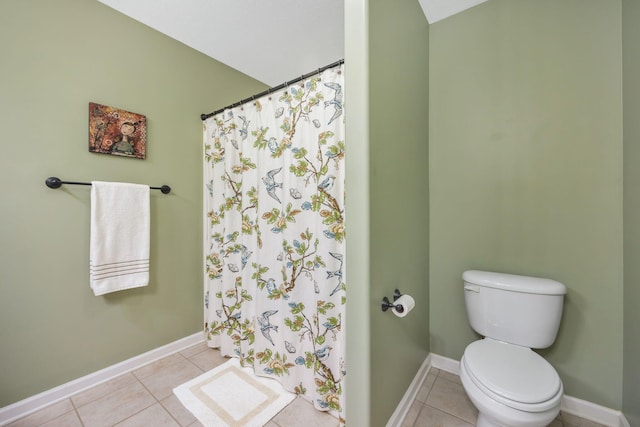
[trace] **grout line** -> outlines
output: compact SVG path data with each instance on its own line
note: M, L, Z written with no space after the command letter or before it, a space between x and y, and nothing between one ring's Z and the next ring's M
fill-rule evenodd
M151 403L151 404L139 410L138 412L134 413L127 417L121 420L116 423L117 424L121 423L135 416L153 406L156 404L160 403L159 401L157 397L149 390L143 382L134 375L137 381L149 394L154 399L155 403ZM164 410L164 407L160 404L160 405Z
M167 407L164 406L160 400L159 402L158 402L160 405L169 415L178 425L182 427L182 424ZM164 398L167 399L172 396L168 396L170 397ZM197 417L196 420L197 422Z
M73 395L71 396L69 396L68 399L72 405L73 411L74 412L82 427L86 426L85 425L78 411L78 408L72 399Z
M437 376L432 385L428 395L434 390L438 381L443 381L447 383L462 387L458 382L451 380L447 378L443 375L441 377L443 370L439 370ZM468 424L474 425L474 423L462 418L458 415L450 412L444 408L434 406L430 404L425 400L425 405L438 410L447 414ZM468 400L466 393L463 387L463 391ZM477 414L476 416L476 423L477 421Z
M104 382L87 389L78 392L69 396L68 398L71 402L72 406L77 410L82 407L97 401L103 398L108 394L110 394L121 389L123 387L119 387L114 390L112 390L108 393L99 395L83 404L78 406L74 403L73 398L86 392L90 390L93 390L101 386L103 386L118 379L126 377L125 376L130 373L124 373ZM134 380L138 380L137 379L134 375Z
M474 426L475 424L468 421L454 414L453 414L442 408L438 407L425 403L424 406L427 406L431 408L439 411L450 416L455 418L467 424Z
M137 412L136 412L121 420L120 420L113 425L114 426L123 422L134 417L135 416L148 409L158 403L156 398L156 402L149 405L141 409Z
M429 387L423 402L415 398L409 407L410 409L414 404L419 404L420 408L411 424L411 427L415 426L415 425L418 420L421 413L425 406L427 406L426 402L432 390L438 375L440 371L435 368L431 368L419 386L418 394L422 388L425 387L427 381L432 372L435 377L434 381Z
M137 377L134 372L133 373L135 378L154 399L160 406L178 425L182 426L181 422L177 419L169 409L162 404L162 400L166 399L173 396L173 392L168 396L162 399L158 397L153 393L149 389L140 378ZM179 355L186 361L197 368L201 372L198 376L205 372L205 371L192 361L191 358L187 357L181 352L174 353ZM157 372L153 374L144 379L149 379L159 374ZM199 422L196 418L196 421L189 425L193 425L194 423ZM193 355L192 357L202 353L200 352ZM131 415L133 416L137 414Z
M438 372L434 372L435 378L431 385L430 384L429 390L425 398L424 402L421 402L425 405L427 405L427 401L433 390L436 382L437 381L441 371L439 370L436 371ZM426 378L425 376L425 381L427 380L428 374Z
M166 355L173 354L196 343L203 342L204 338L201 330L188 336L107 367L60 385L4 407L0 408L0 425L5 425L16 421L46 408L74 395L104 383L120 375L145 366Z
M184 355L185 359L199 370L201 371L201 374L207 372L199 366L193 361L192 362L191 358L186 358ZM196 353L199 354L201 353Z

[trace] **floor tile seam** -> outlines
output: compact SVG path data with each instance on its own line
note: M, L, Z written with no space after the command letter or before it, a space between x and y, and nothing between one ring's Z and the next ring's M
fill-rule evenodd
M96 401L103 397L105 396L103 395L92 399L92 400L88 401L82 405L77 405L74 401L74 397L81 395L81 394L93 389L97 387L99 385L96 385L84 390L75 393L68 397L69 401L70 401L73 408L76 411L81 407Z
M460 382L446 378L446 376L445 375L441 376L440 373L444 371L440 370L438 373L437 377L436 375L436 380L440 379L449 383L454 384L461 385ZM435 385L435 380L434 383ZM466 394L466 389L465 392Z
M153 401L149 405L145 406L136 412L118 421L114 425L119 424L133 417L143 411L158 403L171 415L169 411L164 408L157 397L147 388L143 381L138 378L132 371L135 381L139 383L148 394L152 397ZM84 427L84 424L80 415L78 411L78 418ZM113 391L108 394L121 390L119 389ZM128 384L127 386L130 386L135 383ZM153 376L153 375L146 377L149 378ZM97 399L91 402L95 402ZM178 422L179 426L181 424Z
M436 377L433 382L429 388L428 393L427 392L423 402L420 402L424 405L426 405L429 398L435 387L434 388L436 380L437 382L438 377L436 374ZM414 401L418 401L420 400L414 399ZM426 382L426 377L425 380Z
M67 398L71 405L73 413L74 412L82 427L86 426L85 425L80 416L80 414L78 410L78 406L74 403L73 398L72 400L73 395ZM69 411L64 414L70 412L72 411ZM75 393L78 394L80 393Z
M137 381L142 383L142 379L135 373L135 369L134 371L131 371L131 373L134 377L136 380ZM153 375L149 375L150 378Z
M176 354L183 358L185 362L186 361L189 362L192 366L196 367L200 372L200 374L205 373L206 371L196 364L191 358L202 353L203 352L200 352L190 357L187 357L180 352L176 352L178 353L174 353L174 355ZM178 363L181 363L176 361L167 366L169 366L174 365ZM152 378L155 374L151 375L148 376L143 379ZM139 379L136 375L136 379L137 377L142 383L142 379ZM202 351L206 351L206 349ZM171 356L166 356L169 357Z
M132 418L137 415L153 406L157 403L159 403L156 398L156 401L132 414L116 422L116 423L112 425L115 426L124 422ZM152 395L155 400L155 396Z
M93 399L81 405L76 405L72 398L74 396L70 396L69 399L81 422L83 421L80 415L80 409L85 407L91 404L94 404L100 400L108 396L121 391L124 389L133 385L137 382L141 386L151 395L154 400L158 400L145 385L143 382L134 375L133 375L134 381L110 391L107 393ZM133 371L127 373L121 374L113 379L122 377L130 373L133 374Z
M426 405L426 403L418 401L419 400L414 400L413 404L417 403L420 404L420 408L418 409L416 414L412 422L410 423L411 427L413 427L416 423L418 419L420 414ZM404 422L403 420L403 424L404 426Z
M470 421L463 418L446 410L446 409L432 405L428 403L425 403L424 405L434 409L438 410L451 416L468 424L476 425L475 424L475 422Z
M156 396L146 385L143 380L138 379L137 380L147 393L154 399L156 403L160 403L161 405L161 399ZM146 378L147 380L155 375L152 375ZM171 396L166 396L169 397ZM148 405L151 406L153 405Z
M199 352L187 357L187 356L182 353L190 348L188 348L179 352L182 356L189 359L207 351L212 349L214 348L206 347ZM193 346L196 346L200 344L197 344Z
M40 426L46 424L64 416L65 416L73 411L83 427L84 427L84 424L81 419L78 412L77 411L70 398L66 398L71 402L72 407L73 408L53 417L50 417L37 424ZM29 416L25 417L21 419L15 421L20 421L28 417ZM54 405L49 405L49 406L42 409L43 410Z
M574 424L568 421L569 420L565 421L564 418L564 416L563 411L560 411L559 416L560 414L560 422L562 423L563 427L579 427L579 425L578 424ZM585 419L576 415L568 414L579 419ZM595 424L598 425L600 424Z
M73 408L78 412L79 409L85 406L95 402L103 398L108 395L118 391L123 387L116 388L106 393L89 400L81 405L77 405L74 401L74 397L76 397L80 395L96 388L109 382L114 381L120 378L125 376L133 371L129 371L121 374L88 388L75 393L68 397L70 401ZM133 378L137 381L137 376ZM129 384L124 387L129 385Z
M182 354L179 350L178 352L176 352L146 364L131 371L131 372L136 379L141 382L146 379L157 375L157 373L153 373L146 376L142 377L135 372L142 370L146 367L159 362L163 360L172 358L173 357L178 356L185 360L190 360ZM181 362L182 361L174 361L176 362L171 362L161 368L162 369L166 369Z
M161 406L179 425L183 425L173 415L169 409L162 404L162 400L164 400L173 396L174 396L173 389L169 395L161 398L155 395L146 385L143 380L140 379L134 374L137 380L142 386ZM182 357L194 366L200 371L200 375L205 372L205 371L198 366L188 358L181 354ZM155 375L150 375L144 378L144 380L148 380L157 375L158 374L153 374Z
M199 366L192 360L191 359L197 355L194 355L188 358L185 357L186 360L188 361L200 371L201 371L201 374L207 372ZM199 355L200 353L196 354Z
M161 406L170 416L178 425L183 426L183 425L172 412L169 408L164 405L160 399L160 401L158 402ZM161 400L167 400L165 399L167 399L173 395L173 391L171 396ZM182 403L178 398L178 402L182 405Z
M416 397L414 398L413 402L418 402L424 404L425 404L428 398L434 387L435 381L437 378L437 374L438 373L434 374L436 377L429 387L424 399L425 400L421 400ZM424 378L418 389L418 395L424 386L425 388L425 383L427 382L428 376Z

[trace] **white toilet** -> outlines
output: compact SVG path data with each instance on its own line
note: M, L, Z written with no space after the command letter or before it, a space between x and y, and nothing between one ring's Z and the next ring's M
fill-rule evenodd
M548 348L555 340L562 315L563 299L567 288L561 283L548 279L472 270L463 272L465 303L468 317L471 327L484 338L468 345L460 362L460 378L469 397L479 411L476 427L543 427L551 423L559 412L563 389L562 381L553 367L531 348Z

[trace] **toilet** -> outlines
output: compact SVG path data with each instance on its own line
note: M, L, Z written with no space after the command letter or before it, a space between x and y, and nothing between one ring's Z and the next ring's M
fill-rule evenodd
M472 328L484 338L467 345L460 363L460 377L465 390L479 412L476 427L541 427L549 425L559 413L563 389L562 381L553 367L542 357L532 350L549 347L555 340L561 319L563 303L566 288L562 283L549 279L473 270L463 272L465 303L468 319Z

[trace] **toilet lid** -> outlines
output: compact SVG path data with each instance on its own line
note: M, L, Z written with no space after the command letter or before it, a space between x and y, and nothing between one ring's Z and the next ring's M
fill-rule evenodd
M485 338L470 344L465 350L464 357L467 369L476 381L495 394L509 400L526 404L533 404L545 402L556 396L562 386L559 376L555 370L546 360L530 349Z

